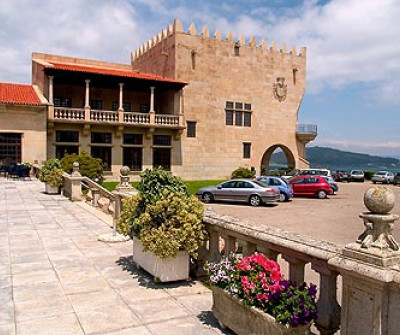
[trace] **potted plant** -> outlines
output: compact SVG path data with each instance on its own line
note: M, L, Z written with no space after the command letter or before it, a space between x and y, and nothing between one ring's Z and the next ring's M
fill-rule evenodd
M141 175L142 179L137 188L139 193L130 199L123 200L122 210L117 223L118 232L131 236L133 243L133 259L137 264L155 277L155 279L163 282L170 281L183 280L189 278L189 256L196 258L198 249L205 241L204 227L202 220L205 206L194 196L190 196L186 186L180 178L172 176L169 172L159 169L147 170Z
M63 184L63 177L62 179L63 171L61 168L60 162L57 158L53 158L44 162L44 163L39 173L39 180L45 183L45 192L48 194L58 194L60 188Z
M238 334L273 335L303 335L308 334L312 321L316 319L318 315L315 301L316 295L316 285L307 286L304 282L299 285L290 281L283 280L279 265L261 253L257 253L240 259L232 257L223 259L220 263L205 264L205 268L209 275L213 293L213 313L223 328L228 327Z

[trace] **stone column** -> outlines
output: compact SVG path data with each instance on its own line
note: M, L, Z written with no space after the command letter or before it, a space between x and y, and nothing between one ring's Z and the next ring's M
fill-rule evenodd
M70 197L71 195L71 201L82 201L83 197L81 189L81 185L83 178L80 173L79 170L79 163L74 161L73 166L73 171L71 175L71 177L69 177L71 184L71 192Z
M124 83L119 83L119 104L118 111L121 111L125 110L123 108L123 89Z
M305 264L308 262L304 260L290 255L288 255L282 254L282 258L286 260L289 264L289 279L296 282L300 283L304 282L304 280Z
M54 105L54 91L53 82L54 76L49 76L49 101L50 105Z
M154 109L154 95L155 87L153 86L151 87L150 88L151 92L150 99L150 112L155 112Z
M91 118L90 113L90 92L90 80L88 79L85 80L86 85L85 92L85 104L84 108L85 114L85 121L89 122Z
M122 166L120 170L120 183L116 186L115 191L121 193L125 193L136 194L137 192L135 188L129 183L130 179L129 174L130 170L128 166Z

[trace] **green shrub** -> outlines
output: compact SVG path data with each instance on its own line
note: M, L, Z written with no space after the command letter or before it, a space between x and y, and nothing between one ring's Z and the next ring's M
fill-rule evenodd
M66 154L61 160L61 166L64 171L70 174L73 170L73 164L75 161L79 163L79 171L82 176L85 176L93 180L97 179L100 183L103 178L103 169L102 160L98 158L94 158L84 151L82 151L79 155L75 154Z
M131 236L135 235L140 239L143 245L144 251L150 251L160 258L175 257L178 250L186 250L192 257L197 257L197 250L205 241L204 227L202 220L205 206L194 196L189 196L187 188L183 181L178 177L173 176L168 172L160 168L147 170L141 174L142 179L137 188L139 194L127 200L123 200L122 210L117 222L117 228L120 233Z
M375 174L375 171L364 171L364 176L366 180L371 180L373 175Z
M43 164L39 173L39 180L42 182L46 182L46 175L51 171L56 169L60 169L61 167L60 161L56 158L53 158L46 160Z
M240 167L232 172L231 177L232 178L254 178L255 176L255 172L253 172L249 169L248 168Z
M43 181L48 184L52 187L59 187L63 185L63 175L64 171L61 169L57 169L59 168L48 171L43 177Z

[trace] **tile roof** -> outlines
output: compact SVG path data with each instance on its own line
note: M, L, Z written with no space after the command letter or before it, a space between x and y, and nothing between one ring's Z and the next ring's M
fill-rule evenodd
M0 102L19 105L41 105L41 102L32 85L24 84L4 83L0 83Z
M50 69L62 70L80 72L114 76L134 78L155 81L170 83L174 83L184 85L188 84L187 82L179 81L172 78L159 76L135 71L127 70L113 69L105 67L99 67L86 65L82 65L53 62L48 63L52 65L46 65L45 68Z

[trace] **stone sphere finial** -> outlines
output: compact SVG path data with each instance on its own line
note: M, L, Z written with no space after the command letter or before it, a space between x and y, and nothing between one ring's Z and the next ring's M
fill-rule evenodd
M120 172L121 176L124 176L125 177L129 175L130 170L128 166L123 166L120 168Z
M370 212L378 214L386 214L390 212L394 207L395 199L394 192L390 188L383 186L373 186L365 191L364 196L364 204Z

